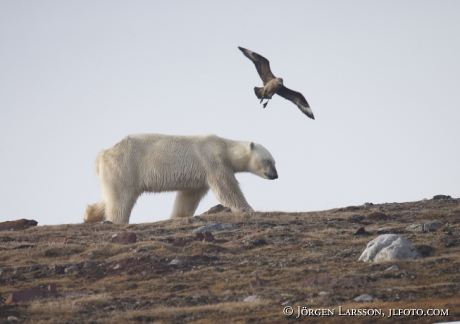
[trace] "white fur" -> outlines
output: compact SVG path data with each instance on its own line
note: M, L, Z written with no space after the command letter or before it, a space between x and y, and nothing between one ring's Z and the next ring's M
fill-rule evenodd
M99 176L102 197L99 203L88 206L85 217L85 222L93 222L108 220L114 223L129 223L131 211L138 197L144 192L178 191L173 208L172 217L192 217L201 200L211 188L220 202L235 212L248 211L252 210L240 189L234 174L238 172L249 172L267 179L277 178L275 162L272 156L262 145L248 142L235 141L218 137L214 135L188 136L181 136L154 134L138 134L128 136L111 148L103 151L97 156L96 171Z

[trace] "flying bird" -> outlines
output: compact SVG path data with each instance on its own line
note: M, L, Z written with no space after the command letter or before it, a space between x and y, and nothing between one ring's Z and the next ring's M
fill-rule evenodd
M268 100L263 104L263 108L267 107L268 102L275 93L292 102L306 115L310 118L314 119L313 113L309 105L304 96L300 93L287 88L283 84L283 79L274 76L271 71L269 61L264 57L254 52L244 48L238 47L243 53L247 57L253 62L263 82L264 87L254 87L255 93L261 104L264 99Z

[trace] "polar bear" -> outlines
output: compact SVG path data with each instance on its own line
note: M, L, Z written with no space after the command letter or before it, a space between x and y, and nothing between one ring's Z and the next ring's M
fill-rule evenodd
M113 147L103 151L97 156L96 171L99 177L102 196L100 201L87 207L84 222L96 222L107 220L116 223L129 223L131 211L138 197L145 192L155 192L178 191L175 201L171 218L193 216L201 200L211 188L219 201L234 212L252 211L241 190L234 174L240 172L250 172L263 178L272 180L278 178L275 161L270 152L261 145L257 143L231 140L212 135L184 136L153 134L135 134L126 137Z

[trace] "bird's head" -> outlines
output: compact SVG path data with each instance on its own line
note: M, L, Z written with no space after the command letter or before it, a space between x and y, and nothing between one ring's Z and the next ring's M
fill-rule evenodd
M282 86L283 84L283 79L281 78L277 78L279 84L280 83Z

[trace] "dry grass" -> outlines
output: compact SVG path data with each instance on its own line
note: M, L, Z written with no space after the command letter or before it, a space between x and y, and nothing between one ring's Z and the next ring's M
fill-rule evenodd
M460 306L459 290L460 282L460 205L458 199L446 201L424 201L409 203L376 205L370 208L343 209L306 213L245 213L236 215L228 213L202 216L201 220L191 219L177 219L148 224L115 225L89 224L41 226L18 232L0 232L0 323L11 315L18 317L21 323L170 323L281 323L295 319L282 314L285 305L332 309L373 308L382 309L386 314L390 308L449 309L449 317L402 316L393 318L353 316L303 317L297 320L312 323L385 323L400 322L427 323L460 320ZM422 260L367 264L357 261L368 242L377 236L379 227L404 236L426 254ZM220 244L194 241L183 247L172 246L177 237L192 238L191 230L214 221L236 226L236 230L214 233L215 239L226 239L228 243ZM3 303L10 292L40 286L45 287L48 283L56 283L59 297L11 305ZM417 221L436 218L448 224L441 229L431 233L413 233L404 231L407 226ZM365 279L365 285L333 286L327 281L307 285L307 280L327 276L335 280L347 277ZM114 234L127 231L136 232L138 243L127 245L110 244L106 241ZM391 221L372 221L365 217L375 211L383 212L391 217ZM354 303L354 297L365 293L376 297L372 303ZM249 281L254 280L256 272L265 285L254 290L249 289ZM363 225L371 235L367 236L352 235ZM80 269L75 273L67 275L63 269L74 264ZM259 295L261 300L250 303L242 302L249 295ZM168 265L172 259L184 260L184 265L178 267ZM385 270L394 263L400 271L392 272ZM93 267L83 268L84 262L91 262ZM329 291L329 296L319 295L320 291ZM64 236L67 244L58 243Z

